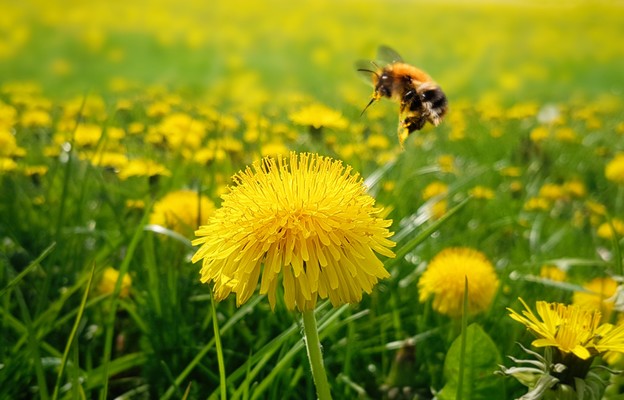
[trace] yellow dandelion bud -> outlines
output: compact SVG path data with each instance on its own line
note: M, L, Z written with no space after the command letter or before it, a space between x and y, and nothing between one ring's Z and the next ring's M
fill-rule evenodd
M487 310L490 306L498 288L499 282L494 267L484 254L474 249L460 247L444 249L434 257L421 277L418 283L420 301L424 302L433 297L432 308L442 314L455 318L462 316L464 296L465 280L468 280L468 314L475 314Z
M380 209L374 207L374 199L367 194L361 177L339 161L313 154L292 152L289 158L266 158L234 176L235 185L224 195L222 205L196 233L197 238L192 245L201 245L192 259L193 263L202 260L201 279L203 283L214 282L215 299L222 300L234 291L239 306L247 301L260 283L259 294L267 294L271 308L275 306L278 286L281 280L286 307L291 310L309 311L314 309L318 298L329 298L333 305L360 302L363 292L370 293L377 280L390 277L375 253L394 258L394 253L388 249L396 244L388 239L391 234L387 228L392 222L379 217Z

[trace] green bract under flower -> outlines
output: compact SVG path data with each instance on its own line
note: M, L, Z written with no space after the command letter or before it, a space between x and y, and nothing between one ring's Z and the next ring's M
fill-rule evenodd
M381 209L374 207L374 199L368 195L359 174L352 175L350 167L344 167L341 162L314 154L291 154L289 158L266 158L234 176L235 185L223 198L223 203L206 224L198 229L193 244L201 246L193 258L193 263L203 259L201 282L214 282L216 299L222 300L232 292L236 293L238 306L244 303L252 296L260 280L260 293L268 295L270 304L274 308L280 275L284 292L284 299L288 309L310 310L314 308L318 298L329 298L333 305L360 302L363 290L369 294L378 280L390 276L374 252L391 258L395 254L388 249L396 244L388 239L391 234L387 228L392 223L377 216Z

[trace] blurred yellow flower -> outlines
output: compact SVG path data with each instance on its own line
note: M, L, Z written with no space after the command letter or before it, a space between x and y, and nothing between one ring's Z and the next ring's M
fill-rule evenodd
M434 197L439 196L446 195L448 192L448 185L442 182L438 181L434 181L428 185L423 189L422 198L424 200L428 200Z
M50 115L47 111L38 109L34 109L30 110L27 110L22 113L20 121L21 125L28 128L39 127L50 127L52 122Z
M540 277L554 281L560 282L564 282L566 279L566 272L562 270L555 265L543 265L540 269Z
M618 218L613 218L610 222L608 221L601 224L599 226L597 229L597 234L600 238L607 239L611 239L615 235L620 237L624 236L624 221Z
M618 153L612 160L608 162L605 168L605 175L607 179L614 182L618 184L624 184L624 153Z
M16 169L17 169L17 164L13 159L5 157L0 157L0 172L5 172L12 171Z
M437 312L455 318L462 316L465 285L465 280L468 280L468 314L474 314L482 312L489 308L497 291L499 283L494 267L484 254L477 250L463 247L444 249L433 258L418 282L419 294L419 301L424 302L433 297L432 307Z
M271 141L273 142L266 143L261 146L261 152L262 156L276 157L279 155L285 156L289 154L289 150L282 142L278 141Z
M102 129L100 126L92 124L79 124L75 131L73 135L74 143L79 147L92 147L96 145L99 141L102 135ZM70 139L71 134L66 135L66 139Z
M213 213L215 208L214 204L210 199L191 190L178 190L167 194L161 199L154 204L150 217L149 223L163 226L186 236L194 231L197 227L206 222L209 216Z
M247 301L255 291L260 279L260 294L267 294L271 307L275 307L278 283L281 277L286 307L290 310L308 311L314 309L318 298L329 298L333 305L360 302L363 290L369 294L378 280L390 276L374 252L393 258L395 254L388 249L396 244L387 239L391 234L386 228L392 223L377 216L382 210L374 207L374 199L367 194L361 177L340 162L314 154L292 152L289 158L266 158L234 176L235 185L223 197L223 202L206 224L198 229L193 245L202 245L193 257L192 262L202 261L201 278L202 283L214 282L214 292L217 300L222 300L234 291L239 306Z
M500 170L500 174L503 176L510 177L520 177L522 174L522 170L518 167L512 166L508 166L506 167L505 167Z
M549 129L543 126L539 126L535 128L530 132L530 137L531 141L536 142L541 142L548 138L549 136Z
M573 295L573 304L583 308L599 310L602 313L604 320L609 320L614 304L614 296L618 287L618 283L610 277L603 277L599 278L595 278L583 286L588 292L575 291Z
M581 181L577 179L572 180L568 181L563 184L563 191L572 197L577 198L581 198L587 196L587 190L585 184Z
M549 183L544 183L539 191L538 196L545 199L552 200L559 200L565 198L565 193L564 189L561 185Z
M343 117L341 113L318 103L313 103L298 110L289 115L290 120L297 125L310 126L316 129L323 127L341 130L346 128L348 124L347 120Z
M104 271L102 276L97 287L97 292L100 294L113 294L115 286L119 277L119 271L111 267L107 267ZM127 297L130 293L130 289L132 284L132 280L129 274L124 274L121 285L121 288L119 293L119 297L123 298Z
M469 190L469 194L475 198L478 199L489 200L494 198L495 194L495 192L490 188L483 186L478 185Z
M147 177L162 176L171 176L171 172L164 166L152 160L146 159L135 159L130 161L121 168L119 172L119 179L125 180L131 177L138 177L143 176Z
M456 173L455 162L455 158L453 155L447 154L442 154L444 155L440 155L437 159L437 163L441 171L447 173Z
M527 211L548 211L551 207L551 203L548 199L541 197L530 197L525 203L523 208Z

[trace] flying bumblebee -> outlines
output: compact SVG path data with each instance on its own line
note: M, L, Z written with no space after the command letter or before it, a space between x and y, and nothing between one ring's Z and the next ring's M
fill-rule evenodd
M376 62L371 61L366 64L372 65L374 70L358 62L358 71L370 74L374 88L371 100L363 110L362 115L369 106L382 97L386 97L396 101L400 104L399 113L398 136L401 147L411 132L422 129L427 121L436 126L440 123L449 108L446 96L438 84L436 84L428 74L417 68L404 62L397 52L386 46L380 46L378 50L378 59L386 65L380 67Z

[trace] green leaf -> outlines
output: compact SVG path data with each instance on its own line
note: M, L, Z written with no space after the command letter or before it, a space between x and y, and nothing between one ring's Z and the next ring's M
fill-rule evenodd
M458 337L452 344L446 356L444 367L444 373L446 384L437 397L441 400L455 400L460 379L460 370L463 370L461 399L466 400L482 400L497 398L505 398L503 383L494 374L502 360L497 348L492 340L478 324L472 324L466 328L465 356L462 364L462 336Z

